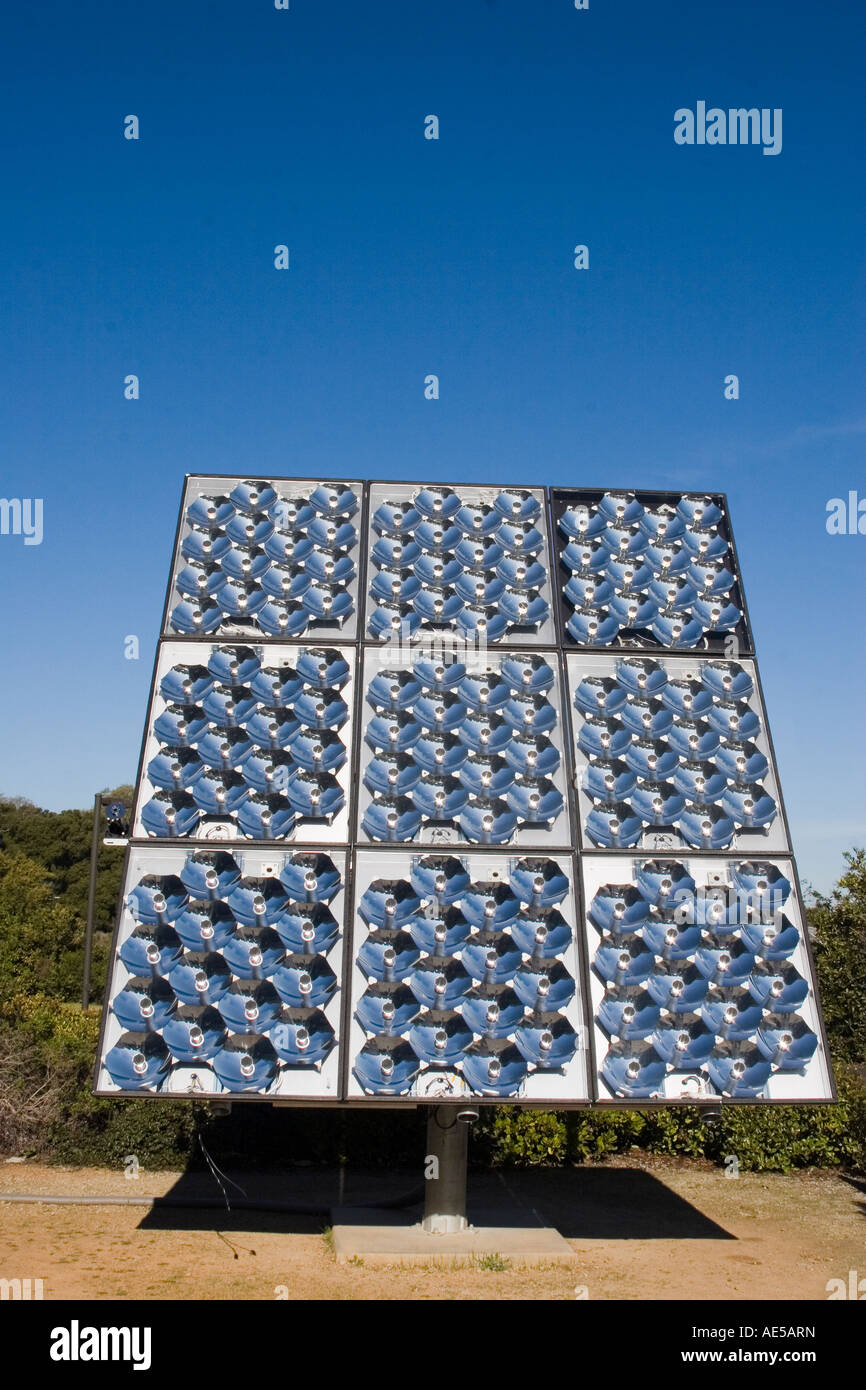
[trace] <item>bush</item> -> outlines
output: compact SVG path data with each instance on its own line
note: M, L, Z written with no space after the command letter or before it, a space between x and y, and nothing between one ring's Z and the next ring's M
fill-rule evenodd
M838 1104L817 1106L787 1106L723 1107L722 1117L711 1133L707 1147L708 1155L721 1164L727 1154L736 1155L742 1171L789 1171L794 1168L843 1166L859 1171L866 1169L866 1091L855 1070L837 1066Z
M86 920L93 816L92 808L54 812L41 809L25 799L0 796L0 849L26 857L41 866L58 902L82 922ZM113 925L116 906L119 895L123 856L118 849L100 844L98 850L98 872L95 907L96 930L109 931ZM131 785L125 785L104 793L112 799L131 805L134 793ZM75 993L80 989L80 973Z
M847 867L829 898L818 896L809 912L810 923L815 933L814 951L825 1024L833 1057L844 1062L861 1063L866 1059L866 850L857 850L844 855Z
M143 1170L186 1168L195 1159L197 1146L195 1130L198 1117L192 1102L181 1100L171 1103L132 1099L121 1102L80 1093L48 1134L45 1155L50 1161L77 1165L122 1168L127 1157L134 1154Z
M558 1113L529 1110L514 1106L503 1106L492 1109L482 1109L478 1123L473 1126L472 1147L473 1158L495 1166L509 1165L523 1167L560 1164L565 1160L567 1149L566 1120Z
M512 1106L483 1111L473 1135L473 1157L492 1166L520 1167L596 1160L637 1147L654 1154L709 1159L722 1166L731 1154L737 1157L741 1171L786 1171L801 1167L840 1167L866 1172L866 1086L857 1067L837 1067L838 1102L830 1106L723 1106L719 1121L707 1123L697 1107L661 1109L647 1112L624 1110L539 1113Z
M279 1167L299 1160L327 1165L345 1161L357 1167L421 1167L425 1150L425 1111L408 1112L279 1109L265 1105L240 1103L227 1118L216 1118L207 1102L93 1098L90 1089L100 1016L38 992L15 994L0 1007L0 1149L31 1153L66 1163L118 1166L133 1152L144 1168L177 1167L202 1161L195 1136L198 1125L220 1163ZM708 1125L697 1108L544 1112L513 1106L484 1107L472 1134L472 1159L477 1165L527 1167L597 1160L638 1147L650 1153L709 1159L718 1164L736 1154L742 1171L788 1170L808 1165L866 1171L866 1090L862 1069L844 1064L836 1066L839 1102L829 1106L723 1106L720 1120Z
M54 995L62 993L60 985L65 955L79 944L82 933L81 923L70 910L58 902L44 870L38 863L19 854L10 854L0 851L0 1000L9 999L13 994L40 991Z
M645 1116L639 1112L620 1110L605 1111L570 1111L568 1118L568 1156L574 1163L603 1158L608 1155L621 1152L640 1144L645 1126Z
M181 1101L175 1106L153 1105L141 1100L115 1102L90 1095L91 1076L98 1043L99 1015L41 993L17 994L7 1001L0 1012L0 1145L6 1152L27 1153L60 1162L121 1167L126 1154L135 1153L143 1167L182 1167L192 1154L194 1143L192 1107Z

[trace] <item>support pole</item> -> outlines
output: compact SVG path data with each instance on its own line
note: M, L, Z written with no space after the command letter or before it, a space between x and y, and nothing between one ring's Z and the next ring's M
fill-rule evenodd
M89 1005L92 945L95 911L95 899L102 804L102 793L97 793L94 802L93 828L90 863L87 918L84 949L82 996L82 1010L86 1011Z
M434 1106L429 1110L427 1125L427 1152L425 1162L425 1207L422 1225L425 1232L434 1235L452 1234L469 1229L466 1214L467 1166L469 1120L476 1118L476 1112L466 1111L458 1112L455 1106Z

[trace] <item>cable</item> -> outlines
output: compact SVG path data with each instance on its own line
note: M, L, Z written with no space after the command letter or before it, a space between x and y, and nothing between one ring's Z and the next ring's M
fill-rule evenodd
M208 1197L186 1197L167 1195L80 1197L64 1195L40 1194L0 1193L0 1203L79 1205L151 1206L156 1209L224 1210L225 1200ZM328 1204L312 1203L308 1204L244 1198L233 1202L233 1210L317 1216L330 1214L332 1207ZM379 1210L388 1210L417 1205L423 1199L425 1188L421 1186L408 1193L394 1198L351 1203L352 1208Z
M442 1131L446 1132L455 1127L459 1122L459 1116L456 1115L449 1125L443 1125L440 1121L438 1115L439 1106L432 1108L432 1118L437 1127Z
M231 1205L223 1181L229 1183L239 1191L246 1198L247 1192L219 1168L209 1152L203 1140L199 1126L196 1123L196 1137L211 1173L221 1188L227 1211L231 1212Z
M192 1196L186 1197L169 1195L113 1196L81 1196L4 1193L0 1195L0 1203L33 1203L66 1205L151 1206L155 1208L200 1209L224 1210L225 1202L221 1198ZM330 1208L316 1204L302 1204L274 1201L245 1200L235 1201L234 1208L238 1210L318 1215L327 1212Z

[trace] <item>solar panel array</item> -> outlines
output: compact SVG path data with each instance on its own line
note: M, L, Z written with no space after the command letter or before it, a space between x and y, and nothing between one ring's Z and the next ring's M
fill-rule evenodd
M148 711L95 1082L98 1094L214 1096L357 1105L460 1099L554 1105L817 1101L833 1095L805 921L726 501L717 495L192 475L186 479Z

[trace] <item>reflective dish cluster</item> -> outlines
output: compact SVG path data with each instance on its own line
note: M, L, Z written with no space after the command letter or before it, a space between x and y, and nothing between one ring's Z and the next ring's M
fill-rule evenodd
M503 487L498 493L476 488L454 489L430 485L417 488L404 500L371 498L371 527L376 538L370 553L368 634L379 641L410 640L422 632L451 631L471 643L488 645L537 635L551 619L544 500L544 493Z
M568 874L558 862L541 857L512 861L508 872L489 871L485 878L472 878L468 862L456 856L430 855L413 860L404 878L374 878L360 895L356 914L364 927L355 961L361 991L354 999L354 1017L366 1039L352 1060L353 1077L363 1093L377 1097L415 1093L423 1076L431 1071L456 1074L473 1093L494 1097L518 1096L535 1073L561 1072L573 1059L579 1042L568 1016L577 985L562 958L572 949L573 929L558 907L571 890Z
M337 1043L331 1003L339 981L327 958L342 939L342 925L330 908L343 886L343 876L332 859L321 853L301 852L285 857L278 875L244 875L238 858L222 850L204 849L188 854L177 873L148 873L139 877L125 898L131 925L117 952L122 973L115 972L110 1011L123 1031L106 1051L104 1066L113 1083L122 1090L161 1090L179 1067L184 1069L185 1090L267 1093L284 1072L299 1069L320 1071Z
M671 1078L685 1094L708 1094L747 1098L762 1096L775 1073L803 1073L819 1047L817 1035L798 1012L810 996L809 984L791 958L802 958L802 930L793 920L798 914L791 883L776 863L733 860L709 876L697 861L659 860L633 861L630 882L603 883L588 905L588 921L598 943L591 964L604 989L594 1015L609 1044L600 1061L601 1075L615 1097L648 1098L664 1096Z
M486 665L434 653L403 669L379 668L365 684L364 763L361 832L374 842L402 842L416 840L425 828L439 827L445 839L489 845L506 844L523 830L538 831L537 838L550 837L553 825L563 816L562 843L570 842L561 774L561 731L557 705L549 698L558 684L555 665L540 655L516 652L491 658Z
M719 494L392 480L341 481L192 474L185 478L136 792L94 1085L98 1095L232 1093L234 1100L358 1104L510 1103L551 1107L733 1101L809 1102L834 1096L807 934L726 500Z
M158 690L163 707L152 722L150 754L141 788L140 823L150 837L179 838L205 833L211 821L250 839L267 840L291 837L302 825L312 832L324 822L329 824L344 806L350 711L344 690L352 675L345 651L329 648L259 649L230 645L193 648L161 674Z
M603 848L634 847L647 830L669 829L695 850L729 848L744 830L768 833L778 814L776 801L763 786L770 773L769 759L760 746L764 733L752 674L740 663L721 660L698 661L688 666L638 656L595 658L595 674L582 674L580 658L569 658L576 718L576 740L584 801L583 831L592 845Z
M555 512L557 496L565 503L558 515L559 553L567 615L566 638L579 646L653 646L684 651L707 645L707 638L737 630L743 618L726 518L720 504L710 496L688 495L653 506L641 502L633 492L605 492L595 504L576 495L553 493Z
M324 631L341 629L356 611L356 551L358 536L355 518L361 504L358 486L344 482L307 483L279 489L264 480L243 480L226 493L216 490L195 496L185 508L186 533L181 544L182 563L174 578L177 601L168 618L171 631L186 634L215 634L228 628L234 632L240 627L272 638L299 638L311 628Z

